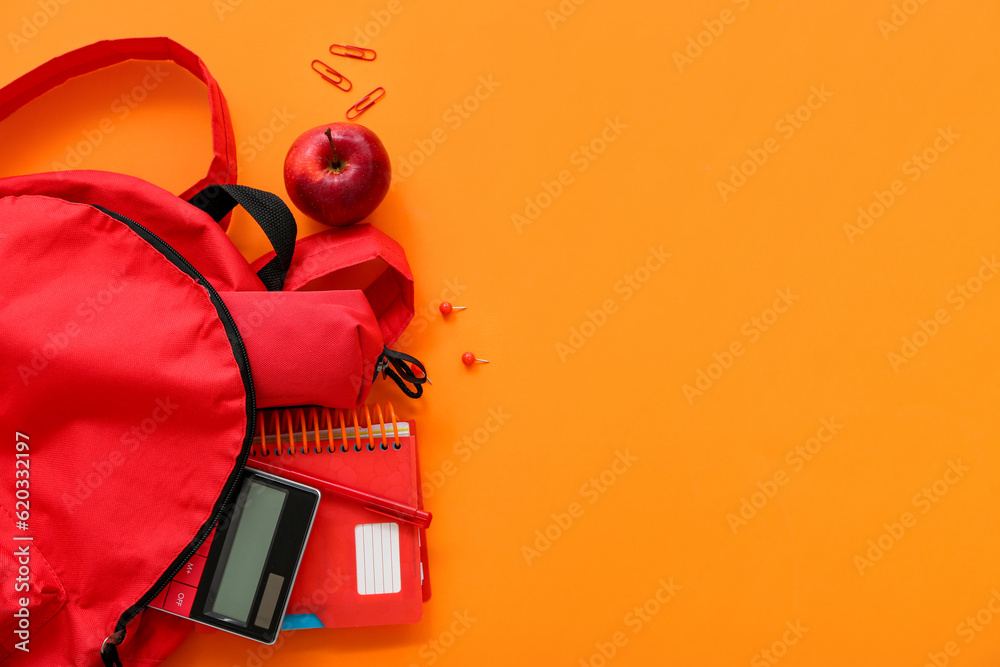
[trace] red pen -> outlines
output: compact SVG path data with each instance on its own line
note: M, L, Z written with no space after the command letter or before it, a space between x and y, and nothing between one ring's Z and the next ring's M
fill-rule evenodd
M361 503L366 509L416 525L422 528L426 528L430 525L432 518L432 513L408 505L367 493L360 490L266 463L251 458L246 462L249 467L276 475L294 481Z

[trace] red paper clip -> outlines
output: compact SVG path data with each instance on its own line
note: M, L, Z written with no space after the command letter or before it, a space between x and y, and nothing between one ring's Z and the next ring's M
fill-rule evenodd
M312 69L318 73L322 78L336 87L346 92L352 90L352 83L342 75L331 68L320 60L314 60L311 65ZM317 64L321 65L325 72L317 68ZM342 84L346 83L346 87Z
M368 61L372 61L376 59L377 55L374 50L355 46L334 44L330 48L330 54Z
M384 88L380 86L364 97L347 111L346 116L348 120L354 120L364 113L379 100L384 97L386 93Z

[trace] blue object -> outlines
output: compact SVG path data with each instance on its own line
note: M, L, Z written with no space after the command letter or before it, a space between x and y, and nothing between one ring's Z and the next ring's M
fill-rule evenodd
M292 615L286 615L282 624L282 630L291 630L304 629L321 628L325 627L319 618L314 614L296 614Z

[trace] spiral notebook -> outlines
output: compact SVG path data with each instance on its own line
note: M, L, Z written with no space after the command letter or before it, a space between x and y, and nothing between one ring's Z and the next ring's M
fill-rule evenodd
M421 619L423 602L431 597L425 530L367 509L359 503L327 493L322 497L292 593L283 629L359 626L410 623ZM370 406L355 410L337 410L311 407L261 411L258 415L258 433L251 455L263 462L344 485L414 507L423 508L415 427L412 421L398 421L391 404Z

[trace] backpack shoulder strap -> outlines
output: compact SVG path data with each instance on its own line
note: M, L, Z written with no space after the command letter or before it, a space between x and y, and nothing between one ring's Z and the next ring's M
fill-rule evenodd
M237 173L235 140L227 105L218 84L199 57L173 40L163 37L148 37L99 41L54 58L0 89L0 121L34 99L72 78L129 60L171 61L190 72L208 86L213 140L213 158L207 175L179 196L187 200L209 185L236 183Z

